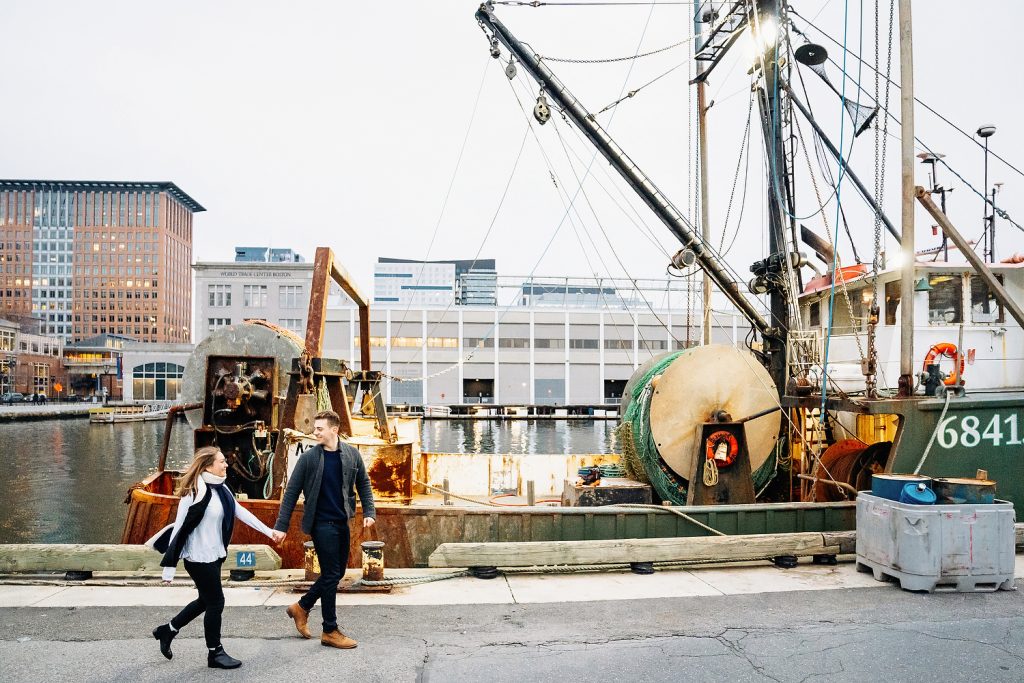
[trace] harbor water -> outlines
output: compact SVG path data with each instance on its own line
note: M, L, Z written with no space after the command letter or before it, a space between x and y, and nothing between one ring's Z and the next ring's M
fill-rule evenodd
M119 542L127 508L123 502L130 487L155 470L164 430L162 421L98 426L83 419L59 420L0 424L0 538L0 543L104 543ZM615 421L546 421L432 420L423 423L422 450L431 452L536 454L559 453L602 453L616 451ZM180 469L191 459L191 431L181 422L173 432L167 467Z

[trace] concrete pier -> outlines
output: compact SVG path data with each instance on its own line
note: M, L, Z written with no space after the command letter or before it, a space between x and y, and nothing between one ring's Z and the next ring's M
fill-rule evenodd
M172 587L34 586L0 585L0 681L40 680L85 682L119 680L178 681L193 678L223 681L332 680L391 681L589 681L798 681L959 680L1020 681L1024 673L1024 593L1019 591L977 594L913 594L857 573L852 563L830 567L802 564L788 571L765 565L663 572L648 576L617 573L556 576L502 576L494 580L460 578L396 589L390 594L340 594L338 601L340 628L360 642L355 650L339 651L319 646L319 608L311 613L312 642L299 638L283 609L298 596L277 588L228 587L223 633L226 650L245 662L237 672L211 672L206 668L201 619L187 626L173 643L174 660L164 660L149 632L195 596L187 583ZM1024 573L1024 565L1018 557L1018 578ZM420 576L431 570L403 570Z

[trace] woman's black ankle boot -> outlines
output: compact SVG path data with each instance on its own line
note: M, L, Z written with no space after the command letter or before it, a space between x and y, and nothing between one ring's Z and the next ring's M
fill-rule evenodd
M173 656L171 649L171 643L177 632L173 631L168 624L162 624L152 631L153 637L159 641L160 650L164 657L170 660Z
M208 652L208 668L234 669L240 667L242 662L228 655L224 650L223 646L219 646L215 649Z

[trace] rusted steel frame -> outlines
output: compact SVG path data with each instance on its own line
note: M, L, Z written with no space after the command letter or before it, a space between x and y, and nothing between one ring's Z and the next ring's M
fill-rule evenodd
M1024 328L1024 309L1011 297L985 262L975 252L946 216L932 200L928 191L918 185L915 189L915 195L917 199L938 224L943 231L960 250L997 299L1010 313L1019 324Z
M346 269L335 261L332 250L327 247L318 247L315 254L305 341L305 350L310 357L320 357L322 353L324 331L326 319L328 295L331 281L336 282L357 306L359 310L360 340L360 357L361 369L366 370L370 369L369 320L369 301L359 289Z
M170 439L174 421L178 414L182 413L188 410L202 408L203 404L199 402L197 403L181 404L172 406L169 410L165 423L165 430L162 445L158 462L158 472L164 471L170 443Z

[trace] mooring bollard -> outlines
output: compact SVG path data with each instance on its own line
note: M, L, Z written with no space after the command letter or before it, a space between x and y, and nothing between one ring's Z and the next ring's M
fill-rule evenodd
M303 543L304 551L304 565L305 573L304 577L306 581L315 581L319 578L320 570L318 559L315 550L314 545L312 541L307 541Z
M361 543L362 553L362 564L363 580L376 582L384 580L384 560L383 551L386 544L382 541L369 540Z
M527 502L528 506L533 506L536 504L535 489L535 482L532 480L527 480Z
M447 506L454 505L450 498L449 492L450 490L449 480L447 477L443 479L443 505Z

